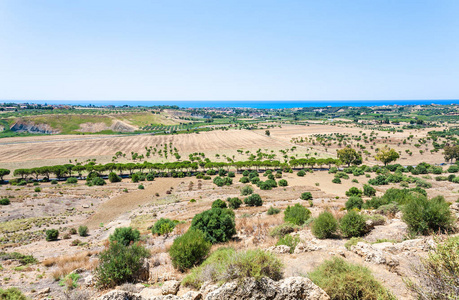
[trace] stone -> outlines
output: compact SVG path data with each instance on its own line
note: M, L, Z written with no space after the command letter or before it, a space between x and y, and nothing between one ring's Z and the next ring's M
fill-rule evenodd
M246 278L243 283L233 282L226 283L206 295L205 300L236 300L253 299L276 300L293 300L297 299L320 300L327 300L331 298L320 288L313 283L310 279L303 277L291 277L277 282L267 278L263 278L257 281L253 278Z
M289 254L291 248L288 246L284 245L280 245L278 246L273 246L268 248L267 251L278 254Z
M161 288L162 294L165 295L176 295L178 291L180 286L180 282L175 280L165 281Z
M159 288L145 288L140 292L140 296L141 296L146 299L148 299L153 297L162 295L162 290Z
M203 295L199 292L195 291L188 291L188 292L184 294L181 298L181 299L186 300L199 300L203 299Z
M41 295L41 296L49 294L51 291L50 287L48 287L43 289L42 289L36 292L38 293L35 294L40 295Z
M120 290L113 290L97 298L99 300L145 300L138 294Z

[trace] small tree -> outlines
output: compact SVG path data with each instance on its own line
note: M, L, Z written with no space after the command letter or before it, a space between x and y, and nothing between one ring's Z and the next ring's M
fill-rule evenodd
M59 231L56 229L48 229L50 230L46 230L46 241L53 241L57 240L59 235Z
M286 210L284 212L284 221L287 222L291 223L295 225L303 225L309 218L311 214L311 212L306 208L298 203L293 206L288 206Z
M399 153L393 149L388 147L386 144L382 149L381 148L375 157L376 160L380 161L385 165L383 166L387 166L387 164L397 160L399 157Z
M312 228L312 232L317 238L321 239L330 238L336 231L338 227L338 223L337 221L332 214L328 211L324 211L314 220Z
M144 266L144 261L150 256L150 252L144 247L138 244L133 244L130 246L126 246L121 243L115 242L109 244L107 249L101 252L99 256L99 265L95 271L95 276L98 286L102 288L110 288L128 282L134 282L138 280L142 273Z
M120 182L122 180L120 176L118 176L115 172L111 172L108 177L108 178L111 183Z
M340 221L340 228L342 232L345 237L357 237L361 236L365 233L366 225L364 217L360 215L356 212L352 210L345 215L344 215Z
M338 150L337 151L337 155L340 161L346 164L347 164L349 168L351 164L356 165L358 165L362 163L362 161L361 157L357 152L356 150L350 147L345 147L345 148Z
M86 226L81 225L83 226L79 226L78 230L78 234L83 237L88 236L88 227Z
M258 194L253 194L248 197L244 199L244 203L248 206L261 206L263 203L261 196Z
M376 190L374 188L367 184L366 183L363 187L363 194L366 196L371 197L376 195Z
M190 228L201 230L206 236L206 240L212 243L225 242L229 240L236 233L234 212L229 209L214 208L209 210L208 210L194 216Z
M361 196L363 192L356 187L352 187L345 193L347 197L355 196L359 197Z
M212 244L206 240L206 235L199 230L194 229L190 228L185 234L175 239L169 251L171 258L173 266L181 271L184 271L193 267L202 262L209 252Z
M313 199L311 192L303 192L300 197L303 200L309 200Z
M363 205L363 199L357 196L351 196L345 204L345 206L348 211L356 208L357 209L361 209Z
M140 240L140 233L137 229L133 229L130 227L118 227L120 228L116 228L113 234L109 236L110 243L111 242L115 242L115 241L120 244L127 246L131 244Z
M228 204L229 202L229 207L233 209L238 209L242 203L242 201L238 198L236 197L230 198L231 197L227 198Z
M270 131L269 130L265 130L265 135L269 137L270 135Z
M162 218L156 222L155 223L152 228L152 234L164 235L168 236L167 235L173 231L176 225L177 224L173 221L169 219L165 218Z
M214 208L227 208L227 204L222 200L220 199L218 199L214 201L213 202L211 207Z

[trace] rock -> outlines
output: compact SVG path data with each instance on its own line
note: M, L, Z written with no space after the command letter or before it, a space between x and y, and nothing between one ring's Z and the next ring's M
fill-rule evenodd
M163 295L176 295L178 291L180 286L180 282L175 280L170 280L172 281L167 281L162 285L161 290Z
M273 246L267 249L267 251L278 254L289 254L291 248L288 246L284 245L280 245L278 246Z
M342 250L337 250L337 252L340 256L345 257L346 257L345 252Z
M90 274L91 275L86 276L84 279L84 285L89 286L90 286L94 285L95 281L94 283L94 276Z
M317 251L323 248L317 244L319 243L316 239L312 239L306 242L299 242L294 251L295 254L305 252Z
M186 293L181 297L184 300L199 300L203 299L203 297L201 293L196 291L190 291Z
M51 291L50 287L46 287L48 288L45 288L41 290L37 291L36 295L44 296L45 295L49 294Z
M391 255L384 254L382 250L386 245L383 244L388 244L391 246L393 245L390 243L384 243L372 245L362 242L358 242L356 245L351 247L351 251L352 251L365 259L365 261L377 264L384 264L392 268L398 266L399 262L397 258Z
M246 278L243 283L233 282L226 283L206 295L205 300L218 300L223 299L228 300L251 299L276 300L292 300L297 299L320 300L326 300L331 298L320 288L313 283L310 279L302 277L291 277L277 282L267 278L263 278L257 281L253 278Z
M151 289L153 288L145 288L140 292L140 296L142 296L142 298L149 299L153 297L162 295L162 290L159 288Z
M371 220L368 220L365 222L366 228L367 231L371 231L374 227L375 226L374 221L370 219Z
M90 207L90 205L88 204L82 204L82 208L85 208L86 209Z
M99 300L143 300L141 296L138 294L120 290L113 290L97 298Z

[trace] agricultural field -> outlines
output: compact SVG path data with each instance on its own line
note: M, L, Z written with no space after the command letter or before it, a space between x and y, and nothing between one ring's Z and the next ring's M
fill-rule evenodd
M419 286L429 286L425 268L414 268L436 253L442 256L444 247L456 248L459 210L459 153L455 122L440 122L432 114L433 108L398 107L386 112L390 123L385 122L386 114L361 108L356 121L356 108L315 111L264 111L262 116L235 111L228 115L214 111L165 109L158 114L142 111L105 111L99 115L67 115L15 116L32 119L61 132L57 133L3 137L0 144L0 288L18 287L30 299L95 299L112 290L149 295L163 294L164 287L172 283L181 285L174 293L181 297L186 293L210 293L199 289L211 277L212 284L225 283L228 278L241 279L238 274L222 273L212 277L206 273L233 269L217 265L225 260L246 259L250 273L257 270L249 261L269 261L272 270L264 275L274 280L292 277L309 278L327 293L332 293L336 284L326 283L323 267L327 264L347 266L352 283L371 279L375 287L373 299L417 299ZM129 256L136 248L145 257L140 266L131 266L138 277L123 277L118 281L109 281L101 270L117 267L104 259L115 248ZM83 134L77 130L108 126L118 121L135 129L129 134ZM195 243L201 246L197 257L182 257L184 247L194 247ZM424 124L411 124L407 116L418 117ZM203 224L207 218L218 225ZM61 117L69 122L63 128ZM206 123L202 115L214 120ZM379 123L367 122L379 118Z

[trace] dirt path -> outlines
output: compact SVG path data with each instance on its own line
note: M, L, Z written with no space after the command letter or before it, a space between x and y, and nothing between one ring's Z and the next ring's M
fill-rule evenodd
M92 215L85 224L91 229L97 228L102 223L106 224L115 219L124 213L128 212L137 207L153 201L158 198L154 195L158 192L161 197L165 195L166 191L178 184L177 179L171 178L158 178L149 185L146 185L144 190L140 190L133 192L121 194L110 199L99 206L95 214Z

